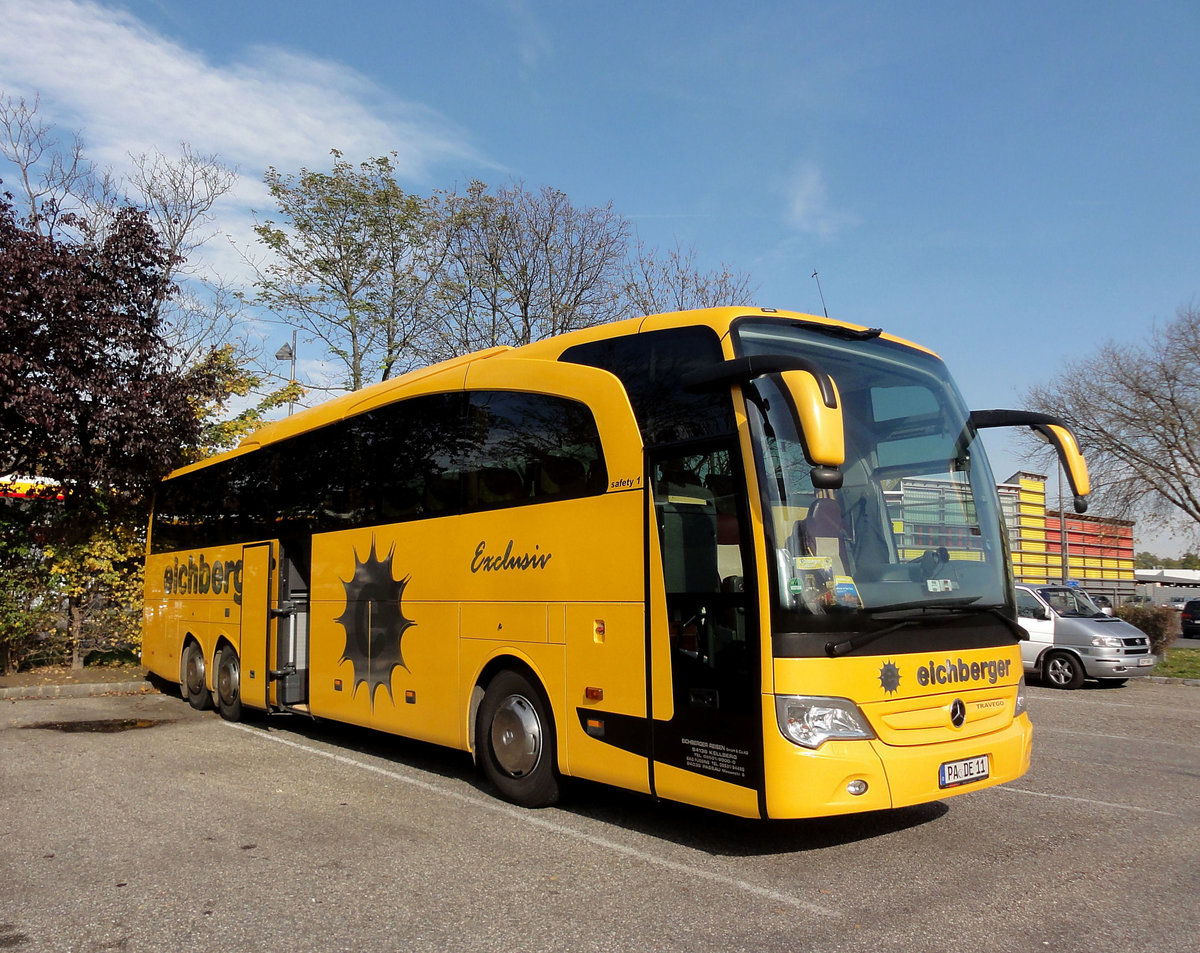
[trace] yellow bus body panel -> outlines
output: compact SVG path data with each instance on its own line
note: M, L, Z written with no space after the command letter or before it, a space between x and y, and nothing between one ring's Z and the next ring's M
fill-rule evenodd
M656 796L747 818L760 818L757 789L730 783L655 761L654 768Z
M189 635L200 644L208 663L207 676L211 688L212 669L211 662L217 645L223 639L239 647L241 630L242 544L147 557L144 594L142 661L148 670L165 679L179 682L181 647Z
M469 726L463 716L477 677L489 660L511 649L514 657L530 660L556 685L545 684L560 728L575 712L562 712L563 643L593 645L595 620L606 621L606 644L581 650L626 669L633 664L636 681L644 668L644 629L641 619L642 567L640 559L615 558L613 554L641 550L642 494L634 492L612 492L588 498L327 534L314 538L310 620L310 704L313 715L375 727L428 741L467 749ZM341 618L352 602L370 598L361 578L370 566L394 580L405 626L400 645L401 660L373 690L356 667ZM629 689L609 673L606 696L632 714L628 698L639 695L644 710L645 687ZM578 530L586 525L597 528L592 535Z
M626 750L611 744L612 714L645 720L647 700L645 677L645 614L641 601L624 603L569 604L566 608L566 690L564 710L556 721L566 738L565 757L561 767L570 774L649 793L648 756Z

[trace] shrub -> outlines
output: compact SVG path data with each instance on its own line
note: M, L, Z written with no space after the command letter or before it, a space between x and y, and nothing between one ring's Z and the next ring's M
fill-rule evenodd
M1164 655L1167 646L1177 638L1179 626L1177 613L1171 607L1151 605L1126 605L1115 610L1116 616L1144 632L1150 638L1153 654Z

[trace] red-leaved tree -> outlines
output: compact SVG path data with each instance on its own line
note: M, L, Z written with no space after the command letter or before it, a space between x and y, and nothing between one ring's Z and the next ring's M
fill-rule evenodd
M0 473L46 476L55 480L79 503L95 489L140 498L200 437L193 401L205 388L204 371L184 375L172 363L170 349L160 334L157 305L172 292L166 279L168 256L142 212L127 208L119 211L106 234L93 241L69 242L41 234L30 222L19 222L8 196L0 196L0 437Z
M25 561L40 552L52 575L51 589L34 600L43 607L61 600L74 663L79 666L84 642L100 646L111 632L137 630L137 597L145 519L151 489L200 439L199 409L210 396L215 380L207 364L184 372L175 363L159 328L161 304L173 291L167 276L170 257L142 212L128 208L118 211L102 235L94 235L80 222L71 230L43 234L34 220L19 220L8 195L0 195L0 474L55 480L51 496L32 523L23 512L24 527L12 523L17 511L0 506L0 521L6 529L23 529ZM26 594L0 592L0 608ZM0 630L0 644L14 634Z

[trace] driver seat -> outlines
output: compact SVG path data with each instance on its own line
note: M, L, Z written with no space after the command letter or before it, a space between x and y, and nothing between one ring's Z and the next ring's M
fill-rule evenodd
M846 547L846 528L840 505L836 500L828 497L821 497L814 502L803 522L803 531L808 540L813 555L831 557L833 564L832 571L834 575L850 575L847 569L849 562Z

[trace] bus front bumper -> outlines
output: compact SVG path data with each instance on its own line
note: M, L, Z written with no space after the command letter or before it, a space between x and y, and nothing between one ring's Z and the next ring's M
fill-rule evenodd
M930 802L1014 780L1029 770L1033 730L1027 715L1023 713L1002 729L968 739L908 747L887 745L880 741L829 741L814 751L795 745L777 732L768 731L764 747L764 763L767 815L772 818L805 818L903 807ZM986 777L976 777L981 765L980 758L986 758Z

